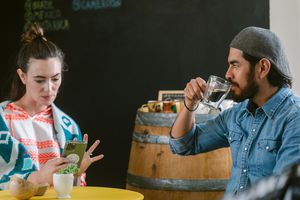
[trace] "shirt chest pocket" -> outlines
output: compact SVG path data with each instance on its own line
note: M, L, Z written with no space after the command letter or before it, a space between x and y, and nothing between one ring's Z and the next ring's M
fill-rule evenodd
M280 146L280 141L269 139L263 139L258 142L258 148L260 151L273 153L277 153L278 150Z
M273 171L273 169L276 163L276 159L278 150L280 148L281 142L276 140L268 139L258 140L257 154L258 168L263 171L264 175L271 175Z

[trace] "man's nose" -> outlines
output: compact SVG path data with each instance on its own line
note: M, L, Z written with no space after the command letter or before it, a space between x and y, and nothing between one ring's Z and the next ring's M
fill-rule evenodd
M227 80L228 80L232 79L232 73L230 67L229 67L226 72L225 77Z

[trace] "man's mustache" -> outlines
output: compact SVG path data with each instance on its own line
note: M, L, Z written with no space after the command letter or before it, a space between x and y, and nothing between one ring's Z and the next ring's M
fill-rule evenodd
M232 86L240 87L239 86L239 84L238 83L231 80L231 79L227 80L230 82Z

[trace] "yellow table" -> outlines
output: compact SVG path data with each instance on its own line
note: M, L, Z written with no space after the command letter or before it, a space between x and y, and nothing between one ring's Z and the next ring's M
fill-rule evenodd
M71 193L71 199L69 200L141 200L145 199L143 195L137 192L132 191L123 189L110 188L104 187L74 187L72 192ZM57 200L56 198L56 194L53 188L49 188L45 194L44 196L35 196L29 199L32 200ZM5 191L0 191L0 199L3 200L15 200L17 199L13 197L8 190L3 190Z

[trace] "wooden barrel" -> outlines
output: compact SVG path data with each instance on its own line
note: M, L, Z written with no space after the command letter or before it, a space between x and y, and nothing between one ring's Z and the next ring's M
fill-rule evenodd
M176 117L176 114L162 113L151 113L137 111L135 125L133 133L133 138L130 155L127 178L127 189L133 190L141 193L145 196L145 200L195 200L211 200L220 199L223 195L228 180L231 172L231 157L229 148L224 148L202 154L187 156L174 155L171 151L169 145L169 135L170 129ZM204 121L214 116L201 114L196 116L196 122Z

